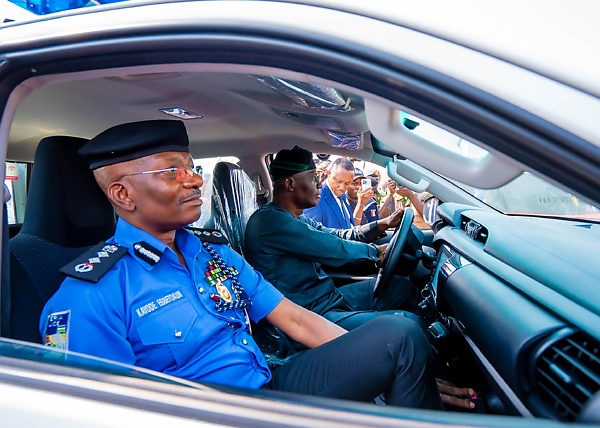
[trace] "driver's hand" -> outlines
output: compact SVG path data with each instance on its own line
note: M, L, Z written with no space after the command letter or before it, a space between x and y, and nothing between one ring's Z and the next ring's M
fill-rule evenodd
M394 228L400 224L404 214L404 207L401 207L387 217L378 221L378 226L380 230L385 231L390 228Z
M378 255L379 260L378 264L380 264L383 260L386 251L388 246L388 243L384 243L386 244L376 245L378 252L377 257Z
M477 398L476 393L472 388L460 388L447 381L436 378L437 388L443 403L449 405L466 409L474 409L476 404L470 400Z

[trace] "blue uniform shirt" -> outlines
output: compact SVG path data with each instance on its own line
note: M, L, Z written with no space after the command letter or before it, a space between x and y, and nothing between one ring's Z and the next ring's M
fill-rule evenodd
M212 259L197 237L182 229L177 231L175 241L184 257L189 270L179 263L176 253L156 238L120 219L114 237L107 241L127 248L128 252L96 283L68 277L45 306L40 321L40 331L46 343L66 349L143 367L188 379L249 388L258 388L270 380L271 376L266 361L247 328L244 311L240 309L218 312L211 294L218 294L215 287L207 282L208 262ZM256 322L269 314L284 297L236 253L225 245L210 244L224 261L239 272L238 279L253 302L248 311L251 319ZM140 249L139 243L153 247L158 257ZM233 296L230 279L223 282Z

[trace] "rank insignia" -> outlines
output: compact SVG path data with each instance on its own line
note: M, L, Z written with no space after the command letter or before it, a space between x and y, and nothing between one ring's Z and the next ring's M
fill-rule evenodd
M217 244L228 244L229 242L227 238L220 231L213 229L205 229L190 227L186 227L185 229L192 233L202 241Z
M60 272L68 276L84 280L90 282L96 283L129 251L125 248L114 244L109 244L105 242L101 242L84 253L60 269Z

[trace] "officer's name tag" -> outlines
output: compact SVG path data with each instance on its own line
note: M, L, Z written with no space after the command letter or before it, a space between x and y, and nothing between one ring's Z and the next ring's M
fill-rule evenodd
M155 300L145 304L135 309L135 312L140 318L148 314L153 312L161 307L183 298L183 295L181 291L178 290L174 292L166 295Z

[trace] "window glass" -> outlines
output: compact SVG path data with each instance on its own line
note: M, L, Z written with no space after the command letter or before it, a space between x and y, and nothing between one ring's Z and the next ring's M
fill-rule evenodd
M401 111L400 115L402 123L416 135L448 150L468 158L475 159L480 159L486 155L488 151L462 138L428 122L420 118Z
M507 184L496 189L479 189L455 182L459 186L487 204L504 213L513 214L537 215L600 221L600 210L595 206L591 205L571 194L545 181L531 173L525 172Z
M510 182L500 187L493 189L480 189L460 183L454 180L449 180L485 203L504 213L549 216L585 219L595 221L600 221L600 210L595 206L589 204L529 172L525 172ZM469 158L478 159L486 155L487 151L468 141L406 112L401 112L401 119L406 127L419 136L454 152Z
M5 162L5 183L11 195L11 199L7 202L8 224L23 224L27 198L27 168L28 164L15 162Z
M194 159L194 166L196 167L200 166L202 169L202 176L204 183L202 187L202 199L203 203L200 217L197 221L193 223L193 226L202 228L209 219L212 211L212 195L213 173L214 168L217 163L222 161L237 164L239 165L239 159L236 157L229 156L227 157L202 158Z

